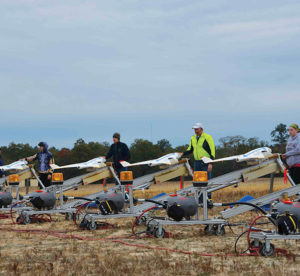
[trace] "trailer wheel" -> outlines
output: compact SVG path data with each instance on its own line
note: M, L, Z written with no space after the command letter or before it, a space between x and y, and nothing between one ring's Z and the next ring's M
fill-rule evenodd
M24 216L23 219L23 224L30 224L31 222L31 220L29 216Z
M23 224L23 216L21 215L17 217L16 222L18 224Z
M93 221L89 221L91 222L88 222L87 227L88 230L97 230L97 223Z
M68 220L66 221L71 220L73 219L73 214L71 213L66 213L65 216L65 220Z
M225 235L226 231L225 232L225 227L223 224L221 227L217 226L217 228L215 232L216 237L217 236L221 236Z
M81 229L86 229L88 224L88 222L85 218L80 222L79 227Z
M265 257L273 256L275 252L275 248L273 244L271 243L270 242L270 247L268 251L267 251L265 242L259 249L259 251L262 257L263 256L267 256Z
M159 228L156 228L154 231L154 236L157 238L165 238L166 234L165 235L165 231L162 227L161 232L160 234L159 232Z
M204 233L207 235L211 235L215 234L215 231L217 230L215 230L213 225L208 225L210 224L206 225L204 229Z
M262 249L263 244L260 240L258 246L255 246L255 241L253 241L255 240L251 241L249 250L251 254L252 253L255 253L257 251L252 249L254 247L255 247L259 249L259 251L261 247Z

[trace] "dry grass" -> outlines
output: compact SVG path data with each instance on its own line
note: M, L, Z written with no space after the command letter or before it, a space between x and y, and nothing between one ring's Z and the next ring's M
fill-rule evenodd
M75 275L79 274L92 275L138 275L142 274L155 275L251 275L280 275L287 274L298 275L299 258L274 257L270 258L256 257L203 257L195 255L185 255L172 252L156 251L143 248L131 247L108 241L90 241L59 238L44 234L24 233L18 233L11 231L2 231L0 241L0 274L7 275ZM168 226L166 230L172 232L173 236L167 239L146 238L137 240L129 239L123 241L133 243L206 253L232 253L236 235L227 230L227 234L221 237L211 236L204 236L203 226L182 227ZM29 225L6 225L10 220L0 220L0 227L11 227L15 229L41 229L62 230L81 236L99 238L115 236L122 236L130 234L130 229L133 219L110 220L116 228L93 231L81 231L70 221L65 221L63 217L58 215L52 223ZM268 183L263 179L246 184L242 184L237 188L231 187L215 193L213 197L215 201L230 201L235 200L247 194L255 196L260 196L268 192ZM148 190L135 192L136 196L149 198L161 192L173 192L179 188L179 183L169 182L161 185L154 185ZM82 186L76 191L69 191L69 195L85 195L99 191L99 185ZM294 251L297 255L300 250L299 243L292 241L273 242L277 246ZM256 214L248 213L235 217L233 221L249 221ZM275 186L276 191L284 186L282 179L276 179ZM234 232L239 233L244 229L235 227ZM218 214L220 210L214 209L210 214Z

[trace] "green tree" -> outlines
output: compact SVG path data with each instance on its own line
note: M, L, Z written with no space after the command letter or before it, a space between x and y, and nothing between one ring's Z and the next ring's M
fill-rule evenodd
M272 148L273 152L285 152L286 143L289 136L288 132L287 127L285 124L279 123L271 133L272 141L275 142L275 143Z
M287 140L289 136L288 132L287 127L285 124L279 123L271 133L272 141L281 145L286 143Z
M131 162L133 163L158 158L161 154L159 147L151 142L147 140L141 139L135 139L134 143L132 144L130 148L131 156ZM155 168L151 168L147 166L140 166L136 167L132 167L133 172L135 177L147 174L148 173L155 171Z
M172 147L170 143L167 139L162 139L158 141L157 140L157 145L162 153L172 152L170 151L172 151Z

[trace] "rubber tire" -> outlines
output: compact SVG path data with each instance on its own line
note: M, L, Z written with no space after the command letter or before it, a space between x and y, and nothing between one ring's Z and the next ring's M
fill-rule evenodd
M253 241L255 240L251 241L249 250L250 253L255 253L256 251L250 249L250 248L254 246L255 241ZM259 242L259 246L258 244L259 250L260 250L263 245L263 244L260 240Z
M215 235L218 236L222 236L226 234L225 228L224 224L223 226L221 226L220 231L218 225L217 228L215 231Z
M87 229L92 231L93 230L97 230L97 226L98 227L96 222L92 223L93 222L88 222L87 225Z
M270 257L268 256L273 256L275 252L275 247L271 242L270 245L270 250L268 251L266 251L266 247L265 242L259 249L259 251L261 255L261 256Z
M152 228L154 227L148 226L147 226L146 233L151 236L152 235L154 235L154 230L156 230Z
M209 230L209 225L206 225L204 229L204 233L207 235L214 235L216 231L215 230L213 227L212 230Z
M159 238L165 238L166 234L164 229L162 228L161 234L159 234L159 228L156 228L154 231L154 237Z
M16 220L16 223L19 224L24 224L23 220L23 216L18 216Z
M26 224L24 225L29 224L31 223L31 221L30 217L26 218L25 216L23 219L23 224Z
M88 221L84 218L79 224L79 228L82 229L87 229L87 227Z

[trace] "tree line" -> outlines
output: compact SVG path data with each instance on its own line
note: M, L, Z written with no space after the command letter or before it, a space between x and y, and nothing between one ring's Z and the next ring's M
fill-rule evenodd
M275 152L284 153L288 134L287 126L284 124L278 124L270 134L273 143L271 144L266 141L261 140L257 137L246 138L240 135L221 137L216 146L216 158L220 158L228 156L241 154L256 148L266 146L270 147ZM65 148L58 149L50 146L49 151L53 154L56 164L61 165L83 162L99 156L105 156L109 149L110 145L108 142L91 142L87 143L82 139L78 139L74 144L73 148ZM144 139L135 139L133 143L129 146L131 154L131 163L157 158L168 153L175 152L182 152L187 149L188 144L175 147L166 139L162 139L154 143ZM38 152L39 148L37 146L33 147L28 144L17 144L12 142L7 146L2 147L2 158L6 164L13 162L21 158L33 155ZM230 161L214 164L213 175L215 177L231 171L245 167L247 165ZM135 178L158 170L158 168L145 166L140 166L132 168ZM64 170L65 178L83 174L76 169ZM189 163L193 166L193 156L189 155Z

